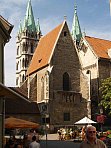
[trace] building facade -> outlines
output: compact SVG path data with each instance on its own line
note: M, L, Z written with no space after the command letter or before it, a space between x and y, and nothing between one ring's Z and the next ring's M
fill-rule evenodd
M100 102L101 98L101 94L99 90L99 87L100 89L102 79L105 79L111 76L111 65L110 61L111 57L110 51L111 47L111 41L103 39L88 36L87 37L85 33L82 34L81 32L81 28L79 22L79 20L77 16L77 10L75 5L74 19L72 27L72 37L74 41L75 46L76 46L79 59L80 60L81 68L83 75L87 77L88 78L89 98L89 106L91 109L91 116L94 120L95 119L97 112L99 115L100 111L99 112L100 108L98 105Z
M110 77L110 58L111 56L110 51L111 45L111 41L106 40L87 36L82 33L77 14L77 7L75 4L74 16L71 33L70 34L66 20L50 32L41 38L34 52L30 65L31 66L27 65L28 70L26 70L24 74L26 77L26 81L22 84L23 89L28 89L28 96L33 102L37 102L41 115L41 123L47 123L54 126L63 125L71 125L78 120L86 116L95 119L96 113L99 113L98 103L100 102L101 96L99 92L99 88L101 84L101 80ZM19 82L24 82L23 76L21 80L20 75L18 77L20 78ZM28 44L25 49L27 50L32 47ZM18 57L18 63L23 60ZM23 57L22 55L19 57ZM19 48L19 41L18 46Z
M38 103L39 109L41 113L41 122L44 123L45 121L51 125L57 126L60 125L73 125L75 121L87 115L88 110L87 109L87 100L88 88L84 94L84 98L82 95L80 86L83 82L85 86L86 85L84 79L84 75L81 79L80 77L81 73L81 69L79 60L69 29L66 21L63 22L63 23L58 26L46 35L47 36L42 37L36 49L30 65L27 72L27 79L29 94L30 98ZM36 95L36 97L32 97ZM79 115L78 117L78 113L79 111Z

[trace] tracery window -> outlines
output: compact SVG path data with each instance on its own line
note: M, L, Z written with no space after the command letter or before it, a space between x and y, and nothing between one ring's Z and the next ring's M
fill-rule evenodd
M44 98L44 78L42 76L41 81L41 100L45 99Z
M44 89L45 99L48 99L49 97L49 75L47 71L44 78Z
M65 91L69 91L70 89L70 78L68 73L66 71L63 75L63 90Z

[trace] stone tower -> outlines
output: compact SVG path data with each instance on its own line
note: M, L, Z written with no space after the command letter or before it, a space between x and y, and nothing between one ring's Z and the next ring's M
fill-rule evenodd
M39 20L38 18L37 25L35 25L35 22L32 8L31 1L32 0L29 0L28 3L23 25L22 25L20 21L19 31L18 31L16 44L17 46L16 63L16 86L20 87L22 85L26 78L26 72L31 60L36 47L41 36L41 32L40 27Z

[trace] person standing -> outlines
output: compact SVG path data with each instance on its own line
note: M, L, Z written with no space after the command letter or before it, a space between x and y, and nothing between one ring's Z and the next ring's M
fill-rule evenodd
M36 136L33 136L32 138L32 142L30 143L29 148L40 148L40 143L36 142Z
M88 126L86 129L86 140L84 141L80 144L80 148L107 148L104 142L99 139L97 139L96 134L96 128L93 126Z

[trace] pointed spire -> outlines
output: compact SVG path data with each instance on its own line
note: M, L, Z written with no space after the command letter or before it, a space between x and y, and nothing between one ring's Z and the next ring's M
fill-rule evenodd
M26 16L25 16L23 29L27 29L27 30L32 32L35 31L36 31L35 20L34 19L32 7L31 2L31 0L29 0L28 3L26 12Z
M81 30L78 17L77 14L77 6L75 1L74 10L74 15L72 27L72 32L71 32L73 40L79 42L82 36Z
M39 19L38 17L37 22L36 28L37 34L41 34L40 23L39 24Z
M22 32L22 28L21 19L20 21L19 28L19 32L17 33L21 33Z

